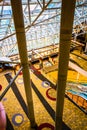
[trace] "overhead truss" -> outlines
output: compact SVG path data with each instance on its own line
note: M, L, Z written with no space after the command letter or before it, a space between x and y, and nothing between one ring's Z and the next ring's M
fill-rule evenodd
M24 18L24 22L26 35L27 45L27 49L30 50L54 44L58 44L59 42L59 37L60 23L61 5L61 0L22 0L23 14ZM4 1L0 2L0 50L2 55L7 56L12 55L18 53L16 36L15 35L15 30L13 18L12 13L11 5L10 0L2 0ZM80 29L82 29L84 31L86 31L87 27L87 1L85 0L77 0L76 5L74 21L73 27L73 31L78 31ZM78 24L79 26L79 28L77 28L78 30L75 28Z

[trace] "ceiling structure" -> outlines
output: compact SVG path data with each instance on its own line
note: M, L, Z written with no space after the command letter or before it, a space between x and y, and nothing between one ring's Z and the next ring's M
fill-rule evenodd
M22 2L23 13L25 29L26 34L27 48L28 51L34 49L40 48L46 46L57 44L59 43L59 37L61 13L61 0L21 0ZM8 56L13 55L18 53L17 42L16 36L15 34L15 30L12 12L11 4L10 0L5 0L1 1L0 4L0 56ZM77 33L76 34L82 29L84 34L87 30L87 0L77 0L75 10L74 21L73 28L73 32ZM68 21L68 18L67 19Z

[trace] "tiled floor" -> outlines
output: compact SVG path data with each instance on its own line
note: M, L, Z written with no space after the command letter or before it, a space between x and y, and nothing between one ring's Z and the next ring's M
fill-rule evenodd
M16 97L11 87L5 96L2 100L2 102L5 108L5 110L12 125L14 129L15 130L31 130L30 125L30 124L29 120L24 111L22 107ZM87 116L78 108L71 102L66 98L63 100L65 101L64 105L63 120L71 130L86 130L87 128L87 124L86 126L87 120ZM39 126L44 123L48 123L54 126L55 124L53 117L49 114L49 110L46 109L48 108L45 108L43 101L41 103L41 98L40 100L34 89L32 89L33 97L34 106L35 118L38 125ZM47 106L50 105L50 106L53 110L54 113L55 111L56 101L51 99L47 97L46 93L49 88L50 88L49 84L46 84L46 81L42 81L31 72L31 77L34 84L41 95L42 95L43 99L47 102ZM26 100L24 88L22 77L22 75L19 75L15 82L19 91L23 98L26 104ZM1 76L0 77L0 85L1 83L3 87L0 93L1 94L2 92L8 84L8 83L5 76L3 75ZM56 91L54 89L50 89L48 93L52 98L56 98ZM13 72L12 71L11 76L14 76ZM45 128L46 130L50 130L50 128Z
M50 82L51 81L54 85L57 78L57 74L56 71L46 74L45 75L43 71L40 71L40 73L50 80L50 81L43 79L43 81L38 77L31 71L30 71L32 82L32 91L34 107L35 119L38 126L39 127L38 130L42 130L41 129L39 126L43 125L43 129L46 130L53 130L55 125L55 119L56 97L56 90L53 89ZM34 130L30 128L30 122L27 115L26 106L26 99L22 75L19 75L15 81L15 83L12 88L9 89L9 90L2 100L2 102L5 108L6 113L10 122L10 126L8 130ZM87 115L83 112L69 100L65 96L64 101L64 108L63 117L63 121L67 126L67 130L68 130L68 126L71 130L87 130ZM1 88L0 94L0 96L8 84L7 77L9 77L9 72L10 74L10 80L12 76L13 77L14 77L14 73L11 71L7 71L7 75L6 73L0 73L0 83L2 86L2 90ZM76 78L77 72L74 72L74 70L72 74L69 70L68 75L68 79L74 81L76 81ZM80 75L79 82L81 82L81 79L84 79L84 77ZM85 77L85 83L87 79ZM20 95L20 98L17 96ZM38 66L39 65L35 66L38 67ZM52 128L47 128L50 127Z

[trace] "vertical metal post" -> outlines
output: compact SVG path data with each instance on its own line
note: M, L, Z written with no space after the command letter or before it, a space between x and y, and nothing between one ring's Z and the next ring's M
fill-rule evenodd
M31 25L31 18L30 7L30 0L27 0L28 4L27 6L28 6L29 18L29 22Z
M57 91L57 96L56 109L55 124L55 130L62 130L62 121L63 111L64 103L64 99L66 84L67 75L68 65L69 57L70 47L71 41L72 29L74 16L75 4L75 0L62 0L62 5L61 20L60 35L60 40L59 55L59 61L58 72Z
M85 38L85 43L86 41L85 45L86 43L85 48L85 53L87 53L87 33L86 31Z
M22 9L22 5L21 0L11 0L11 3L13 14L15 27L17 40L18 44L19 51L21 62L21 64L23 68L23 77L25 89L26 96L28 108L28 112L30 121L31 127L36 127L36 124L34 114L33 102L32 97L31 85L30 76L29 69L28 58L27 54L26 41L24 26L23 15Z

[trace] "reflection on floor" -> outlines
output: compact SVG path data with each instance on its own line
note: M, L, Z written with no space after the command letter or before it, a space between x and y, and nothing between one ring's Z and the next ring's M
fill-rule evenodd
M55 70L51 72L45 73L42 68L42 70L39 69L39 65L37 64L36 64L30 68L32 90L34 107L35 117L38 126L38 130L44 129L47 130L54 129L55 121L55 116L56 96L56 89L57 71ZM7 119L8 125L6 126L10 128L8 129L10 130L34 130L30 128L30 123L29 118L27 115L26 98L24 88L23 79L22 74L18 76L14 83L5 96L2 100L3 105L4 105L7 116L8 121ZM85 113L84 113L74 104L66 97L65 96L64 103L63 122L63 130L69 130L67 129L76 130L86 130L87 128L87 117ZM81 89L81 84L82 86L86 85L87 81L87 78L77 72L72 69L69 69L68 73L67 84L66 92L71 99L72 97L74 101L79 104L80 107L83 107L83 109L87 110L87 101L86 103L85 99L83 103L82 94L80 99L78 96L78 102L76 96L77 96L75 92L81 94L82 90ZM6 71L8 72L1 73L0 76L0 83L2 86L1 90L0 91L0 96L5 89L8 84L14 76L14 72L12 71ZM43 64L48 66L50 65L46 60ZM57 62L55 57L55 63ZM79 92L78 90L79 88Z

